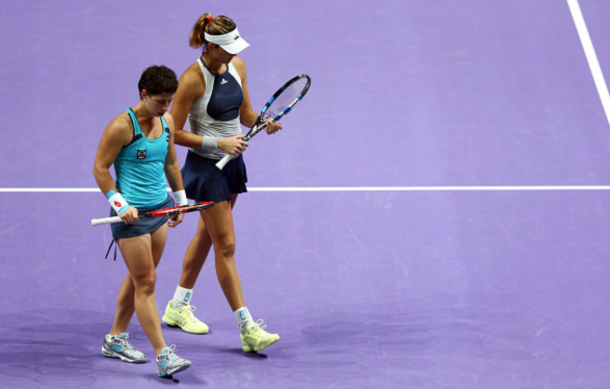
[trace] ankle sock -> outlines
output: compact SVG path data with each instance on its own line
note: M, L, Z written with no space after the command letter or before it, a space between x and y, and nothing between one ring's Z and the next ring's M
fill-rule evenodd
M172 302L172 309L178 309L184 306L189 304L194 290L184 288L179 285L177 286Z
M234 311L234 315L237 323L241 332L244 332L247 326L250 322L254 322L249 311L245 306Z

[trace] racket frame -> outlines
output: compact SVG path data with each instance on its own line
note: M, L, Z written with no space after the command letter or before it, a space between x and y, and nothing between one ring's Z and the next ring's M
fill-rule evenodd
M209 208L215 205L213 202L199 202L180 206L176 206L137 214L139 218L172 216L179 214L184 214ZM111 217L101 218L91 220L91 225L94 226L122 222L122 219L118 216Z
M308 75L302 74L294 77L285 83L281 88L277 90L264 106L257 120L250 130L243 139L243 140L247 142L264 129L270 121L277 121L291 111L297 103L301 101L310 88L311 83L311 79ZM273 117L265 117L265 114L273 102L287 89L294 83L303 78L307 79L307 83L299 95L285 108L279 113ZM227 154L221 160L216 163L216 167L221 171L228 162L237 157Z

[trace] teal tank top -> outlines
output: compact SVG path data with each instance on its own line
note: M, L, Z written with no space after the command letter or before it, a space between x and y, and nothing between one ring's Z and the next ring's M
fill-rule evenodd
M170 132L165 119L161 117L163 132L159 138L153 139L146 138L142 132L134 112L131 108L126 110L130 117L134 128L133 138L130 144L123 147L114 162L116 178L116 187L129 204L139 210L144 209L152 209L164 202L168 196L164 168L169 144Z

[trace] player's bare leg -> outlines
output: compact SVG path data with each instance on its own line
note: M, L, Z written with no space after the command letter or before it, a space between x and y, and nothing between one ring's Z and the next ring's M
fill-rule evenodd
M244 302L240 281L235 263L235 254L236 242L232 212L232 204L228 202L220 202L213 207L202 212L203 217L213 242L215 255L215 261L218 280L229 304L233 312L240 331L243 350L248 352L261 350L273 344L279 340L279 335L266 332L262 320L255 322Z
M166 323L172 326L177 326L190 333L199 334L206 334L209 330L208 326L194 315L195 307L189 304L193 294L193 289L213 243L208 229L204 220L204 211L200 211L200 217L198 223L197 230L188 247L183 262L183 269L180 281L173 298L167 305L162 320ZM237 194L234 194L231 201L231 209L235 205Z
M118 244L126 264L133 283L134 291L134 308L141 325L157 354L166 346L165 342L162 336L158 312L155 298L156 268L165 246L165 240L167 233L167 224L152 233L132 238L118 239ZM119 331L127 326L122 320L129 315L130 307L128 303L123 303L122 308L126 311L117 313L118 321L113 327L113 331ZM124 296L129 297L129 291L125 289ZM129 288L129 283L125 282L122 284Z

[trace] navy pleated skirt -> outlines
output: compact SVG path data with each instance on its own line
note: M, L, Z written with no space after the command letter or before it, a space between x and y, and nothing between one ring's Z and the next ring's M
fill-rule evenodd
M247 193L247 176L246 169L242 155L228 162L223 169L219 170L215 165L218 161L200 156L190 151L187 154L186 160L182 170L183 181L187 197L196 201L209 201L218 202L227 201L232 199L232 194Z

